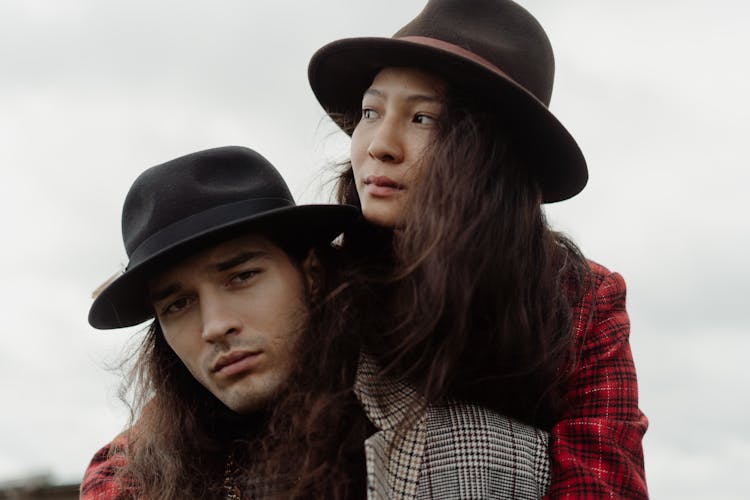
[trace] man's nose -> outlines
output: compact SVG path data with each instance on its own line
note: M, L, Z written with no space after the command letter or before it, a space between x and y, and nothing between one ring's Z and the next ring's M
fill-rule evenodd
M399 126L395 123L393 119L385 118L379 125L373 136L368 149L368 153L371 157L384 162L391 163L400 163L404 160L403 137Z
M241 331L242 327L242 323L239 316L227 302L227 301L217 294L211 294L202 296L200 304L202 323L202 338L206 341L212 343L223 341L227 336Z

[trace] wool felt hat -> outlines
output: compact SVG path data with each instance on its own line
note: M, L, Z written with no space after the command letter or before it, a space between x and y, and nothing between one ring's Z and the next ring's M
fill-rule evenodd
M148 169L136 179L126 197L122 214L122 234L129 262L124 272L106 285L95 299L89 312L88 321L94 328L109 329L136 325L153 317L153 310L147 300L147 282L165 267L220 242L249 233L257 233L267 236L284 248L307 248L317 243L328 243L343 231L359 214L354 207L343 205L296 205L282 176L263 156L248 148L232 146L206 150L186 155Z
M550 42L538 21L526 10L510 0L430 0L420 14L391 38L364 37L338 40L322 47L312 56L308 70L309 82L318 100L329 115L357 116L360 112L363 94L379 71L386 67L415 67L435 74L446 80L450 86L474 98L481 107L502 116L516 150L530 167L542 190L544 202L560 201L574 196L582 190L588 179L587 166L581 150L571 135L549 110L554 78L554 58Z

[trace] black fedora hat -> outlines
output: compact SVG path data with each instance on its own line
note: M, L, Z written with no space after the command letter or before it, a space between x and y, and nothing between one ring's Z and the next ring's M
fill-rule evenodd
M232 146L206 150L190 154L150 168L138 176L127 195L122 212L122 234L129 262L124 272L104 287L95 299L89 312L89 323L97 329L110 329L136 325L153 317L153 312L146 299L146 284L155 271L210 245L250 231L262 233L290 245L311 245L316 242L329 242L344 230L358 213L355 208L343 205L296 205L282 176L263 156L248 148Z
M422 12L391 38L352 38L335 41L321 48L313 56L308 67L308 76L313 91L326 112L333 116L357 113L361 108L362 96L379 70L386 67L415 67L437 74L454 86L481 100L481 105L505 116L512 139L534 172L546 202L560 201L572 197L583 189L588 179L586 163L582 153L572 136L548 109L554 80L554 57L550 43L542 27L530 13L511 0L429 0Z

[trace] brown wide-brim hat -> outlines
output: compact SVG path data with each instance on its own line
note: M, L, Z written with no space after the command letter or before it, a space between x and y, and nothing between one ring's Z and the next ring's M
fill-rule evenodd
M257 152L245 147L227 146L192 153L145 170L135 181L126 197L122 215L122 234L129 262L124 272L104 285L97 295L89 311L89 323L97 329L113 329L136 325L154 317L147 291L148 283L167 268L208 247L247 234L257 234L269 237L274 243L286 250L296 248L307 249L314 245L327 243L346 230L358 216L358 211L349 205L296 205L287 185L275 167Z
M473 97L478 104L502 117L507 126L514 149L529 166L542 191L544 203L566 200L579 193L587 183L588 173L585 159L575 140L548 108L554 80L554 58L550 43L542 27L530 13L511 0L430 0L422 12L391 38L370 37L342 39L324 46L313 55L308 68L308 76L313 91L326 112L334 118L341 115L356 116L360 113L363 94L380 70L387 67L414 67L430 72L444 79L453 87Z

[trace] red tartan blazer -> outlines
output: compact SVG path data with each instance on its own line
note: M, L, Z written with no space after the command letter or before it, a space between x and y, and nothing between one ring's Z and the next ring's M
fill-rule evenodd
M570 410L551 428L549 453L552 479L550 492L544 499L587 499L616 498L639 499L648 498L641 441L648 425L647 417L638 409L637 380L629 343L629 321L625 306L626 289L622 277L591 261L593 287L574 308L575 347L580 359L565 389ZM116 469L122 466L124 458L121 450L125 439L119 437L96 453L86 471L81 486L81 500L116 499L120 490L113 480Z
M636 374L629 344L630 323L625 306L626 290L624 281L621 276L591 261L593 287L574 308L575 342L579 361L565 389L569 410L551 430L550 451L552 482L548 499L648 498L641 441L648 425L648 420L638 407L638 394Z

